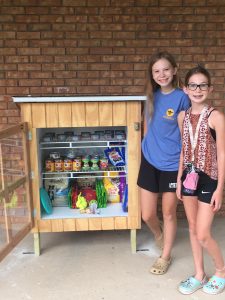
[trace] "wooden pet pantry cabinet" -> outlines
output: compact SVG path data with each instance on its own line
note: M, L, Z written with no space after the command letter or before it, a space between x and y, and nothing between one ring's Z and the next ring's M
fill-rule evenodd
M111 230L129 229L131 232L131 246L132 252L136 252L136 229L140 228L141 224L139 196L139 191L136 182L140 162L141 126L141 103L145 97L133 96L124 96L88 97L16 97L12 100L20 106L22 119L25 124L20 126L27 126L28 132L24 134L23 140L28 149L24 160L28 160L25 167L26 172L22 183L26 188L29 193L29 181L31 185L31 203L26 205L26 209L31 212L31 216L26 218L34 235L34 247L36 256L40 254L40 233L47 232L80 231ZM128 185L128 212L123 211L120 203L107 205L107 208L100 209L100 214L80 214L78 210L67 207L53 207L53 212L50 214L44 214L41 208L40 197L40 189L43 185L44 178L48 176L43 169L44 161L51 150L59 151L71 149L80 151L97 148L98 151L103 151L104 148L118 145L117 144L125 148L125 153L126 159L125 168L117 174L123 174ZM74 142L70 143L41 143L44 134L51 132L59 134L70 131L77 133L84 131L92 132L99 130L107 131L111 129L115 130L122 129L126 134L124 140L116 143L115 139L96 140L83 143ZM103 173L103 172L88 174L82 173L78 175L89 177L111 177L113 173L109 172ZM7 206L7 201L4 190L4 186L2 186L2 196L4 200L3 204ZM74 179L77 175L73 172L67 176ZM8 241L13 245L13 237L8 236ZM10 220L13 218L8 218L6 227L10 227ZM18 188L18 182L15 186L11 185L11 189ZM7 218L7 211L8 207L5 212L5 218ZM25 142L25 136L29 138ZM26 201L29 202L28 195ZM24 127L21 131L25 132ZM20 237L25 236L22 233Z

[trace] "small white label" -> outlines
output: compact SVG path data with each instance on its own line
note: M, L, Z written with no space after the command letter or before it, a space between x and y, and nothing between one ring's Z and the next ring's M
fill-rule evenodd
M177 187L177 183L169 183L169 188L176 188Z

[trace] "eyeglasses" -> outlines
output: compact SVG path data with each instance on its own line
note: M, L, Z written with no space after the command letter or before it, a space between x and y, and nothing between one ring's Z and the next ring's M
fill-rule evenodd
M204 83L201 84L197 85L199 84L189 83L191 84L187 84L188 88L192 91L194 91L199 87L201 91L206 91L208 89L209 85L210 84Z

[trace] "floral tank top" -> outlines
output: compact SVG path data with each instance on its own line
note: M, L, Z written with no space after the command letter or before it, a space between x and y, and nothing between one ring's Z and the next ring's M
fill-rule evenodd
M209 105L204 114L200 125L197 143L194 153L194 165L201 171L207 174L211 179L218 180L217 154L216 142L212 134L208 122L208 118L213 109ZM191 107L185 113L183 124L182 133L182 137L184 164L184 169L187 163L191 162L192 158L191 149L191 145L189 131L189 119L193 129L193 134L195 134L196 129L198 121L200 117L200 114L191 114Z

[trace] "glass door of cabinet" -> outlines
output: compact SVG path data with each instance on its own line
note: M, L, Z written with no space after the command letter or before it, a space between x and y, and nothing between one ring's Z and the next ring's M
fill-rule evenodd
M0 131L0 261L20 242L31 229L33 225L33 220L31 214L32 210L31 191L29 161L28 140L28 131L27 123L22 123Z

